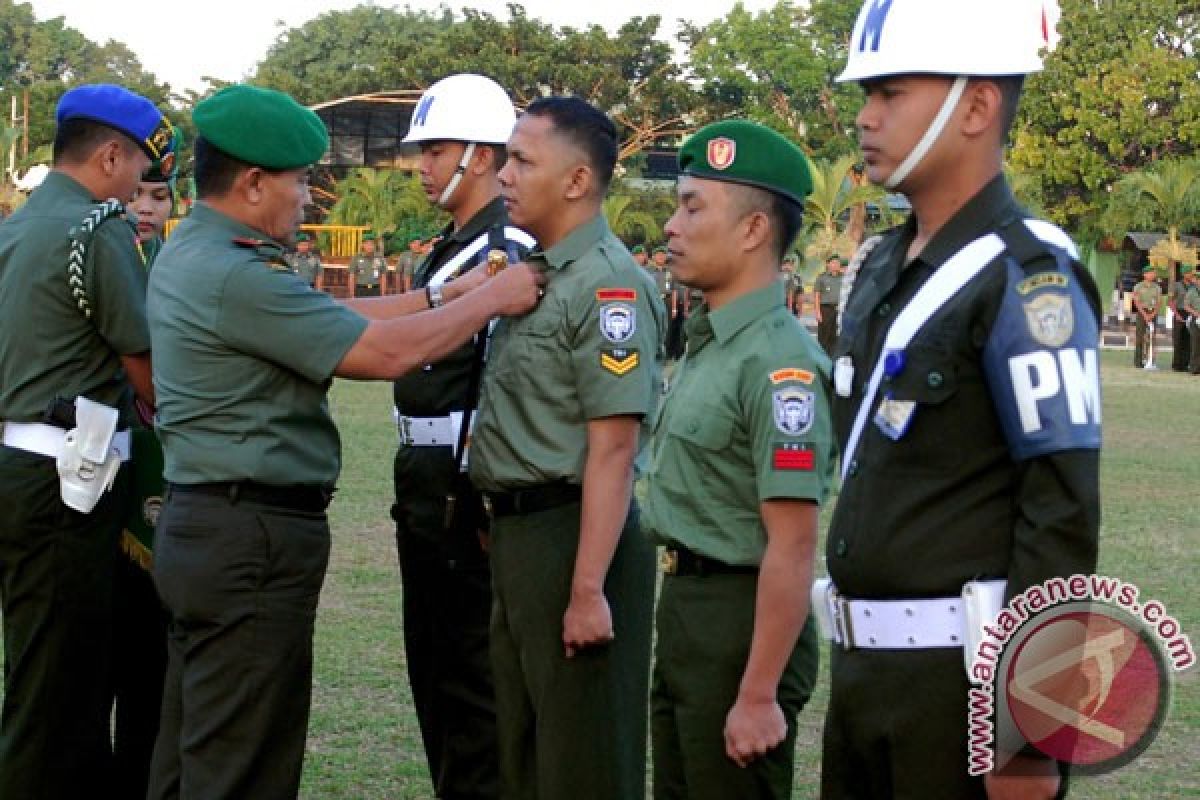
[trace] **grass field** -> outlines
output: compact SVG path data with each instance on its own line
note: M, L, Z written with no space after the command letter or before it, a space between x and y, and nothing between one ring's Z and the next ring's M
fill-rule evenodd
M431 797L418 732L406 684L400 622L400 585L389 513L392 441L389 386L342 383L335 385L332 398L345 445L345 463L340 492L331 512L334 535L333 555L318 622L314 700L303 796L312 800L335 798L365 800ZM1104 510L1100 571L1138 584L1144 597L1160 599L1200 647L1200 598L1189 580L1200 573L1200 379L1163 370L1149 373L1128 367L1128 352L1108 352L1103 357L1105 444L1102 473ZM1155 798L1200 796L1200 688L1195 671L1176 680L1172 711L1157 740L1141 758L1116 774L1076 780L1073 798ZM828 692L828 674L822 674L817 694L800 719L795 798L815 797L819 769L821 724Z
M335 543L317 625L314 698L302 795L309 800L396 800L431 797L405 673L400 614L401 587L388 508L391 500L391 460L394 444L389 385L338 382L330 395L344 442L344 469L337 498L330 511ZM1159 598L1200 647L1200 593L1188 582L1200 572L1200 379L1167 371L1147 372L1131 368L1127 351L1103 354L1105 445L1102 470L1104 512L1100 572L1138 584L1144 598ZM1136 762L1115 774L1076 780L1072 798L1176 798L1200 796L1200 670L1177 678L1172 710L1156 742ZM819 771L821 723L827 698L828 676L824 671L812 702L799 719L795 798L815 797Z

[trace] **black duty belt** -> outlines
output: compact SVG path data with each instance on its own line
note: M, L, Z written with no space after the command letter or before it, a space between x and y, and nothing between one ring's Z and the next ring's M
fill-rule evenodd
M680 577L703 577L709 575L734 574L757 574L760 567L749 565L732 565L706 557L680 547L668 547L663 552L661 563L663 574Z
M483 498L484 509L490 518L536 513L578 502L583 498L581 486L564 482L558 482L541 486L508 492L485 492Z
M281 486L264 484L252 481L235 481L192 484L168 484L168 494L195 494L225 498L232 504L246 502L308 512L324 512L333 498L334 488L320 485L304 484Z

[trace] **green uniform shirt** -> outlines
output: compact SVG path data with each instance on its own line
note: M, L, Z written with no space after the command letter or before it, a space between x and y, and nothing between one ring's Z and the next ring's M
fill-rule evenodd
M397 260L396 269L399 274L410 281L413 277L418 259L411 251L406 251L399 256Z
M1200 312L1200 284L1193 283L1187 290L1183 305L1185 310L1189 308L1196 312Z
M147 352L151 347L145 312L146 273L136 247L133 228L118 218L100 224L91 240L83 279L93 313L89 320L78 307L67 282L69 230L80 225L97 203L86 188L62 173L52 170L28 201L0 226L0 419L23 422L38 421L56 395L69 400L81 395L122 411L121 427L130 424L133 396L122 369L120 356Z
M839 304L842 282L842 276L827 271L817 276L814 285L814 291L817 295L819 304L824 305L835 305Z
M760 502L773 499L798 499L822 502L828 494L836 455L829 408L830 361L785 306L782 286L773 285L740 297L714 312L703 306L687 322L688 353L677 369L654 431L642 518L642 528L662 544L677 545L728 564L759 565L766 547L766 531L761 519Z
M559 481L581 484L586 450L586 425L589 420L619 415L641 415L645 432L657 395L665 314L653 283L609 229L603 216L597 216L547 251L530 253L528 263L547 268L549 281L539 306L526 316L498 322L482 384L480 409L472 440L470 475L477 487L492 491L511 490Z
M356 286L375 286L380 284L383 276L387 270L387 262L383 256L376 254L369 256L360 253L352 258L349 264L348 271Z
M199 202L166 244L151 274L148 305L155 360L154 379L158 402L158 431L165 451L165 479L180 483L249 480L278 485L334 483L340 468L340 440L329 413L326 394L333 371L366 328L368 321L300 280L282 261L282 247L261 240L261 234Z
M307 283L314 284L322 272L322 265L319 255L314 252L304 253L290 253L287 258L289 264L298 276Z
M1158 312L1162 297L1162 291L1160 286L1156 282L1143 280L1134 286L1133 290L1134 294L1138 301L1145 310L1156 313Z

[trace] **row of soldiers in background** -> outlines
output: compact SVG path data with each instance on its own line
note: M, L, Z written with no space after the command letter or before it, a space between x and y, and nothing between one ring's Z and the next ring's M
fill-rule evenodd
M1153 349L1151 340L1157 329L1158 321L1166 305L1175 319L1172 328L1172 371L1189 372L1194 375L1200 374L1200 284L1192 265L1179 265L1180 279L1172 284L1169 295L1165 296L1157 279L1157 270L1148 263L1143 271L1143 279L1131 290L1136 329L1134 355L1134 367L1152 367Z
M845 265L840 256L832 255L827 259L825 270L816 278L811 295L805 289L802 276L796 271L799 259L795 252L787 252L780 265L779 279L784 289L786 307L797 319L804 315L806 302L811 302L817 326L818 341L825 352L830 354L837 335L838 309ZM674 280L668 268L669 250L664 246L656 247L648 259L645 245L636 245L631 250L635 261L649 273L668 312L670 321L666 341L667 358L678 359L683 355L686 342L684 331L685 322L692 309L698 309L703 302L703 293Z
M437 237L427 240L415 237L409 241L407 250L399 255L394 263L390 263L386 255L378 251L377 242L381 240L375 233L368 232L363 235L359 252L349 261L347 290L350 297L373 297L385 294L409 291L412 287L414 271L419 262L431 252L437 241ZM319 290L324 288L324 267L319 250L310 234L302 232L297 235L295 247L286 257L290 267L312 287ZM391 290L386 289L388 282L392 283Z

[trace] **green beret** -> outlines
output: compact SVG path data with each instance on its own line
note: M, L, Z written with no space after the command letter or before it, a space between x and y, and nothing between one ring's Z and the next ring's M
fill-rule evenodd
M362 236L362 242L370 241L374 241L377 237L374 232L365 232Z
M798 256L794 253L789 253L783 257L783 262L788 263L798 263Z
M669 254L667 247L663 246L655 247L652 254L654 255L663 254Z
M298 243L311 241L311 238L309 234L305 232L298 232L295 237L295 241Z
M685 143L678 156L680 171L684 174L702 178L744 184L772 191L802 205L812 189L812 179L806 157L796 145L769 128L746 120L727 120L706 126L695 134Z
M297 169L318 162L329 148L328 130L317 114L301 105L284 92L241 84L227 87L197 104L193 112L193 119L199 135L219 150L234 158L252 165L278 170Z
M840 255L836 254L832 254L826 258L826 264L830 261L837 261L841 266L845 266L845 262Z
M1157 273L1157 269L1153 266L1148 264L1143 268L1142 272L1143 274L1152 273Z
M1192 273L1194 269L1194 266L1181 264L1179 267L1179 274L1184 275Z
M635 255L640 253L641 254L645 254L647 249L642 245L637 245L632 248L630 252Z

